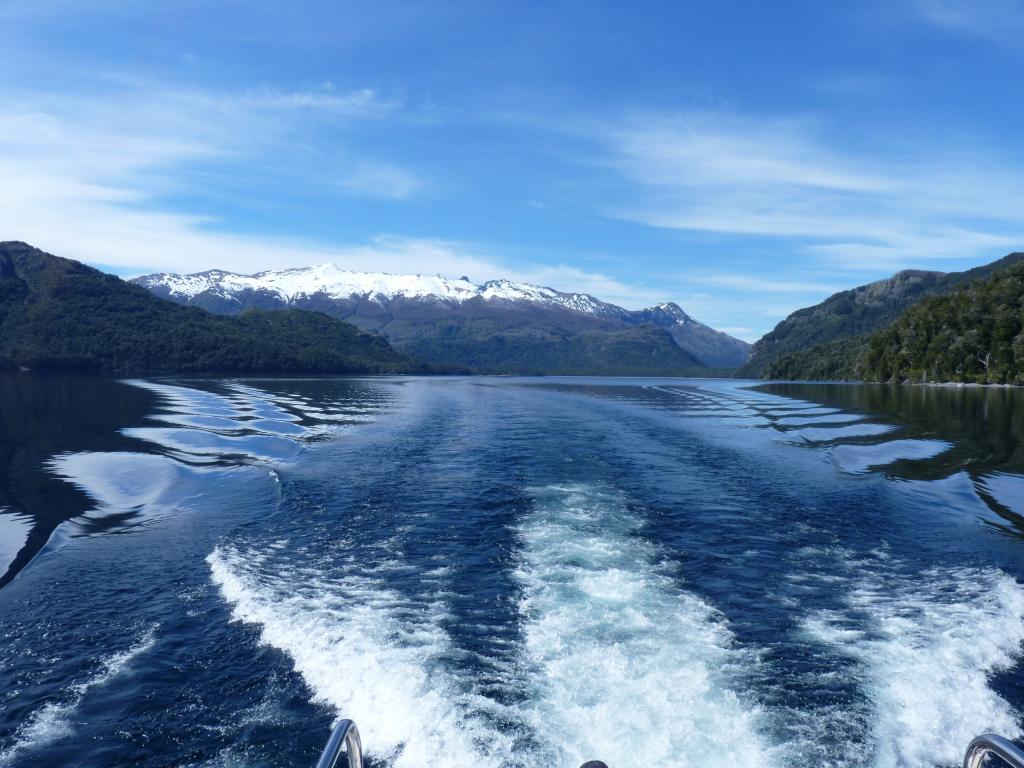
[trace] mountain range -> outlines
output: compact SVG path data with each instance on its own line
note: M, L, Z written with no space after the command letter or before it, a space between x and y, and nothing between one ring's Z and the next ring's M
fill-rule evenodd
M701 324L672 302L632 311L582 293L569 293L505 279L476 284L467 278L351 272L332 265L241 275L215 270L190 275L152 274L130 282L18 242L0 242L0 368L153 373L382 373L443 372L620 375L714 375L734 371L741 376L782 379L860 379L870 381L952 381L1024 384L1024 253L1014 253L988 265L953 273L913 270L835 294L819 304L792 313L751 348L746 343Z
M464 277L455 280L437 276L354 272L329 263L308 267L243 275L217 270L188 275L161 273L136 278L134 282L162 298L229 316L251 309L299 309L316 311L383 335L400 352L431 365L480 373L675 375L707 369L734 369L746 362L751 345L698 322L672 302L632 312L584 293L570 293L510 280L492 280L479 285Z

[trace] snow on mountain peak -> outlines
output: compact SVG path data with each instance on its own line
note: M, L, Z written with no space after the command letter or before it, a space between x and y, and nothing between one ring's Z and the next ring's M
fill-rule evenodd
M271 292L287 303L299 297L323 294L332 299L347 298L356 296L379 301L388 301L398 298L433 298L444 301L460 303L478 297L487 300L527 301L558 305L581 312L600 314L610 306L586 294L562 293L549 288L506 279L492 280L478 286L467 278L451 279L438 275L374 273L346 270L330 262L308 267L262 272L251 275L243 275L217 270L185 275L161 274L140 278L139 282L148 286L163 285L173 296L189 300L202 293L210 292L229 298L245 290Z
M601 301L588 294L560 292L550 288L508 279L491 280L479 285L464 277L450 279L438 275L362 272L344 269L333 263L323 263L307 267L265 271L249 275L213 270L191 274L155 274L140 278L136 281L149 288L161 286L175 299L190 301L200 294L209 293L230 301L239 302L238 296L248 291L272 294L287 305L300 298L323 295L331 299L360 298L385 303L401 298L427 299L456 304L476 298L488 301L524 301L555 306L590 315L622 319L630 313L618 306ZM706 328L673 302L665 302L638 313L666 318L658 324L694 325Z
M659 311L669 316L677 325L687 325L691 324L706 328L709 327L687 314L683 309L673 302L664 302L653 307L650 311Z

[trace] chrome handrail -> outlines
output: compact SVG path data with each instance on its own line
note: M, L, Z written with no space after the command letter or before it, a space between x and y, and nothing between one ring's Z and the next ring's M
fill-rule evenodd
M963 768L981 768L984 759L990 754L994 754L1014 768L1024 768L1024 751L1009 740L995 734L983 734L973 739L966 751L963 763Z
M344 719L335 726L328 742L315 768L336 768L342 755L346 753L348 768L363 768L362 747L358 729L352 720ZM344 746L346 752L342 752ZM1020 768L1024 768L1023 764Z
M346 754L348 768L364 768L361 741L358 729L352 720L344 719L335 726L328 742L315 768L336 768L342 755ZM995 734L982 734L971 741L965 753L962 768L982 768L983 760L993 753L1013 768L1024 768L1024 751L1008 739Z

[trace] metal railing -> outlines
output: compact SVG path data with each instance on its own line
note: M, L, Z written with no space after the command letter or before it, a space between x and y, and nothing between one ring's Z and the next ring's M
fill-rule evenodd
M973 739L966 751L963 763L963 768L981 768L986 757L994 754L1013 768L1024 768L1024 751L1009 740L994 734L984 734Z
M335 726L328 742L315 768L336 768L342 755L346 754L348 768L363 768L362 747L358 729L352 720L344 719ZM1018 768L1024 768L1023 764Z
M363 764L362 747L358 729L352 720L344 719L335 726L328 742L315 768L337 768L342 755L346 756L348 768L364 768ZM991 755L995 755L1013 768L1024 768L1024 751L1012 742L995 734L982 734L971 741L965 753L962 768L982 768L985 758Z

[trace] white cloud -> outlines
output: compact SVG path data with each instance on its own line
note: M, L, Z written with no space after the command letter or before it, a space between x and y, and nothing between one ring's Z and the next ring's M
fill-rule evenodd
M422 181L413 171L354 150L338 140L324 146L317 131L336 129L379 118L397 107L367 89L341 94L326 86L318 91L288 92L263 90L237 93L221 93L161 88L146 82L117 80L109 92L92 96L30 94L9 91L0 93L0 164L21 173L4 178L54 178L135 190L135 196L151 199L175 187L211 159L231 168L232 181L243 185L247 173L269 174L307 189L371 198L404 199L422 190Z
M279 90L260 90L239 95L234 99L242 105L259 109L316 110L342 115L354 115L363 116L382 113L390 110L392 105L382 101L373 89L361 89L345 93L335 93L332 85L328 82L321 90L284 92Z
M903 267L936 259L973 257L1018 247L1024 240L1024 164L989 154L924 147L891 154L835 149L817 139L812 124L794 120L756 120L698 114L687 118L638 120L602 136L610 150L607 162L636 184L639 192L613 211L618 217L662 228L800 239L809 253L822 256L843 267L874 270Z
M478 281L506 276L566 290L590 292L603 299L638 307L671 297L630 286L603 275L560 264L541 266L519 261L515 269L474 244L383 235L364 243L333 245L296 237L278 238L222 231L215 217L170 212L155 206L157 194L174 189L182 166L214 159L233 158L238 149L221 136L237 120L202 120L207 96L177 95L190 101L188 110L162 99L160 110L143 119L144 107L125 120L114 120L111 107L90 103L63 106L62 113L9 104L0 113L0 216L0 238L24 240L59 255L132 273L155 271L192 272L216 267L245 273L331 261L352 269L413 273L425 271L456 277L466 273ZM412 193L419 181L392 165L357 163L349 177L335 180L336 185L354 191L371 186L379 196L402 197ZM204 114L224 115L235 107L221 104ZM263 138L249 137L250 144Z
M638 121L625 129L612 132L611 137L620 155L622 166L635 177L649 184L674 188L682 184L689 186L750 187L754 186L805 187L843 192L878 192L887 190L893 181L812 144L806 136L806 129L797 121L756 122L724 119L710 115L695 115L683 119Z
M164 193L190 193L210 161L240 168L280 149L306 117L294 118L291 113L318 109L318 118L333 120L373 119L390 106L371 91L295 93L262 91L231 95L151 88L132 82L113 98L10 96L0 108L0 230L0 239L21 239L55 254L133 274L155 271L194 272L216 267L245 273L331 261L349 269L403 273L432 272L454 277L465 274L478 281L506 277L589 294L636 309L673 298L664 291L629 285L608 276L559 263L541 265L520 257L510 262L475 244L385 234L360 243L339 244L319 242L298 236L276 237L226 231L217 217L169 211L159 205ZM419 191L423 181L405 169L387 162L359 158L344 166L346 173L321 180L328 190L401 200Z

